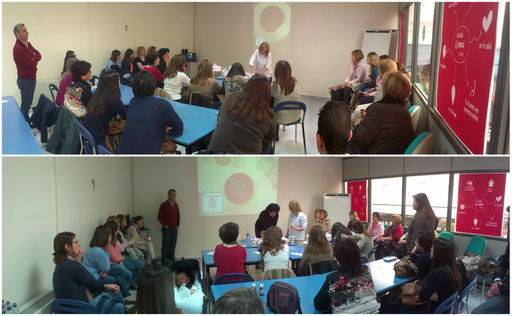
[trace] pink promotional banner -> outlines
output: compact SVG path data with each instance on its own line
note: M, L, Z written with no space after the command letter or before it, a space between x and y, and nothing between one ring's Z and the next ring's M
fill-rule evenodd
M504 203L504 198L506 179L506 174L461 174L459 179L458 198L456 225L456 231L483 235L500 237L502 232L502 226Z
M473 154L484 154L485 136L489 104L496 36L496 28L498 16L498 2L446 2L444 6L442 32L441 54L440 54L437 97L437 109L445 121L455 134L468 148Z
M356 211L360 220L363 221L367 221L367 181L353 181L347 183L347 191L351 196L351 210Z

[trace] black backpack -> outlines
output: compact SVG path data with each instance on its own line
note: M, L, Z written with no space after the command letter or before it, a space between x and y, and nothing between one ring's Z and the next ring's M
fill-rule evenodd
M267 295L267 305L269 309L273 312L277 314L294 314L298 310L299 314L303 314L300 305L300 298L297 290L293 285L280 281L276 281L270 288Z
M465 289L469 284L471 281L469 277L466 269L464 263L460 260L456 260L456 264L461 276L462 282L461 290Z

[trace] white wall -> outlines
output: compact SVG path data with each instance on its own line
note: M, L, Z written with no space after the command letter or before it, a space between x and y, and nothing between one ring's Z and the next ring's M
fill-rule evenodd
M254 237L254 224L257 219L258 215L221 216L200 217L197 190L197 175L196 158L188 157L171 159L165 158L133 158L134 174L133 178L134 188L134 215L142 215L145 219L145 226L150 229L157 256L161 255L161 226L157 219L158 210L160 203L167 200L167 190L174 187L177 191L177 201L180 207L181 223L179 231L176 252L176 257L200 257L200 250L213 249L219 242L218 230L221 225L229 221L237 222L240 226L240 233L244 236L248 229ZM280 217L277 225L284 230L287 226L288 214L288 202L297 198L303 210L308 216L313 216L314 209L323 207L323 193L334 192L341 192L341 158L280 158L278 184L278 203L281 207ZM268 204L277 201L262 201L261 210Z
M270 43L274 67L278 60L283 59L290 61L294 76L298 79L301 94L328 98L328 87L343 81L350 65L351 51L362 47L363 34L366 29L398 29L399 3L369 2L351 2L335 3L315 2L309 3L293 2L288 4L291 8L291 25L289 43L274 45ZM196 21L195 26L196 50L199 59L206 59L224 66L239 62L243 65L246 71L250 70L248 63L250 57L256 46L253 34L253 14L255 3L196 3Z
M58 232L69 231L74 232L79 240L83 249L87 249L96 226L104 223L108 215L132 210L131 158L60 158L40 157L34 158L4 157L2 167L3 172L2 231L2 298L22 305L42 292L51 288L54 265L52 258L54 237ZM95 189L92 188L91 179L95 179Z
M19 91L16 85L17 74L12 52L15 41L13 27L18 23L25 23L29 32L29 40L42 55L42 60L38 63L37 83L34 104L38 99L41 92L49 96L48 84L58 82L62 69L66 50L74 50L78 58L92 63L92 73L97 76L105 66L113 49L119 49L123 55L127 47L135 50L139 46L169 47L172 54L181 53L181 48L194 48L193 28L194 3L176 3L127 2L123 3L63 2L45 3L11 2L2 4L2 61L3 95L15 95L19 103Z

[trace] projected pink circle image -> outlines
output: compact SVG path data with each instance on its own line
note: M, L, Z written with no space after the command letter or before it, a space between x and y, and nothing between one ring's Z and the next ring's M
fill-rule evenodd
M248 201L252 196L254 191L254 187L252 179L244 173L235 173L228 178L225 183L224 190L227 199L236 204L242 204Z
M260 24L264 31L268 33L271 33L279 30L285 21L285 16L282 10L278 6L271 5L264 9L260 17Z

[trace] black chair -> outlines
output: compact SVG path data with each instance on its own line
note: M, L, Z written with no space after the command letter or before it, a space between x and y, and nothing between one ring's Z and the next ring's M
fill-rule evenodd
M327 273L332 271L336 271L337 267L336 263L332 260L327 260L329 261L325 261L313 264L309 264L310 275L321 274Z
M276 114L280 111L295 110L302 110L302 117L298 120L294 122L285 124L276 121L276 126L278 129L280 125L290 126L291 125L295 125L295 141L297 141L297 125L302 124L302 129L304 149L304 154L306 154L306 145L305 132L304 123L306 110L306 106L303 102L295 101L284 101L277 104L273 109ZM276 139L274 135L273 147L275 148L275 143Z
M55 103L56 101L55 96L58 92L58 87L54 84L49 84L49 89L52 96L53 102Z
M212 108L213 103L214 99L208 96L204 96L196 93L192 93L189 99L189 104L199 106L208 108Z

